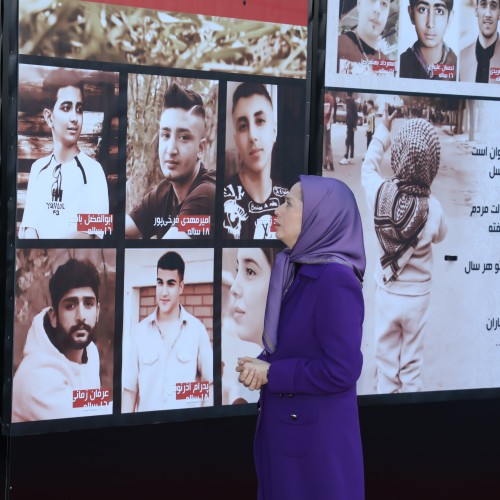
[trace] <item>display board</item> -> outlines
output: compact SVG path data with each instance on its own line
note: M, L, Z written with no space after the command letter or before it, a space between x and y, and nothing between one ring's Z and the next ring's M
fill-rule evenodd
M363 290L366 309L363 339L364 368L357 387L360 395L406 393L410 396L373 399L377 401L420 401L431 398L473 397L471 392L450 392L477 389L491 389L500 387L500 327L497 308L500 302L498 238L500 232L498 131L500 127L499 44L498 30L499 6L495 1L349 1L329 0L327 16L326 57L323 121L323 175L345 181L355 193L363 222L367 263Z
M4 431L13 435L100 426L192 419L255 412L254 400L254 395L240 389L235 370L237 356L260 353L262 326L269 274L275 253L281 248L274 231L274 212L299 174L307 172L309 28L307 0L218 2L134 0L85 1L81 0L13 2L4 7L9 23L8 63L9 87L3 90L14 98L6 111L11 149L1 177L9 196L7 252Z

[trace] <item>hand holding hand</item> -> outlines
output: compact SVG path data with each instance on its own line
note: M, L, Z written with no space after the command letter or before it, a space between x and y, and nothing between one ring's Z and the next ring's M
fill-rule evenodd
M268 374L270 363L255 358L243 357L238 359L238 364L235 370L240 373L238 380L241 383L251 390L259 390L264 385L268 383Z

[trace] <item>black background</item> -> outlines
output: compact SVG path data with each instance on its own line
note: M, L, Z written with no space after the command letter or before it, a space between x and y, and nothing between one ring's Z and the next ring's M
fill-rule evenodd
M2 438L2 450L10 453L10 499L107 499L162 498L186 500L207 498L248 500L256 498L257 484L253 463L252 443L256 416L246 416L201 421L112 428L9 438ZM360 406L360 413L364 452L367 500L472 499L500 499L500 400L484 400L380 406Z

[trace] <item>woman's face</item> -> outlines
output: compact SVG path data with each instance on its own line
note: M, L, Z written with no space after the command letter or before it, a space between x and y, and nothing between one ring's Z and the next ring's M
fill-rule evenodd
M262 337L264 321L264 315L271 270L271 265L262 250L258 248L239 248L237 256L236 276L231 287L232 300L231 311L236 327L236 333L243 340L250 341L262 345Z
M290 248L294 246L300 234L302 227L302 214L303 208L301 184L298 181L291 189L285 199L285 202L275 210L276 220L276 237L284 243Z

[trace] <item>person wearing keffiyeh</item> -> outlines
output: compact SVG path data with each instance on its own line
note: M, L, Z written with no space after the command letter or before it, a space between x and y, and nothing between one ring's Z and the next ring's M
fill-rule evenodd
M447 230L442 208L439 202L431 193L431 185L438 172L440 160L440 142L434 126L422 119L410 119L405 122L394 139L391 149L391 165L394 175L386 180L379 174L384 154L390 148L390 131L396 112L378 125L362 166L362 182L369 206L374 215L374 227L379 250L379 257L375 272L375 328L377 387L378 393L411 392L422 390L421 373L423 362L423 334L428 317L432 276L432 244L443 240Z

